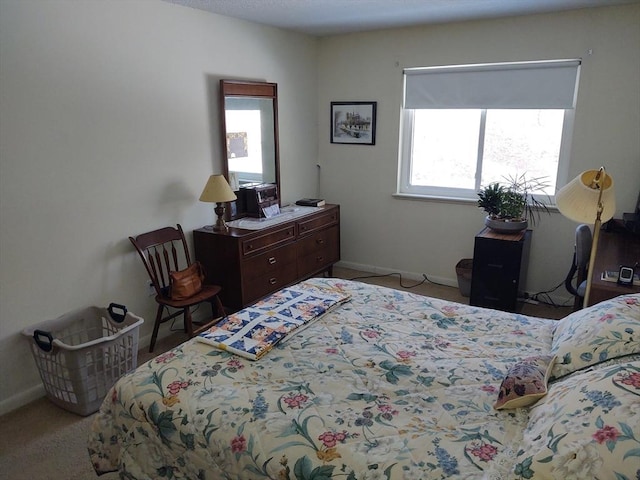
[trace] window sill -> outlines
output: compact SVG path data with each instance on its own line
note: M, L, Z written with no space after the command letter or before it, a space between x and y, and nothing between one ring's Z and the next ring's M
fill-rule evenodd
M464 198L458 197L450 197L444 196L426 195L402 193L395 192L391 197L401 200L407 200L422 201L438 203L460 204L464 204L477 206L477 199ZM555 204L548 204L546 208L550 211L548 212L559 213L559 212Z
M446 203L471 204L477 204L477 199L464 198L458 197L437 196L429 195L425 195L402 193L394 193L392 196L395 198L402 200L413 200Z

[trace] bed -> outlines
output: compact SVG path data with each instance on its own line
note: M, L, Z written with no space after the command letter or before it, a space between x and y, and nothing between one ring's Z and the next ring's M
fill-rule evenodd
M344 300L290 332L255 361L194 338L146 363L117 381L94 419L87 445L96 473L119 471L122 479L281 479L312 480L437 479L640 478L640 294L622 296L574 313L558 321L475 307L347 280L314 277L298 285L307 291L341 293Z

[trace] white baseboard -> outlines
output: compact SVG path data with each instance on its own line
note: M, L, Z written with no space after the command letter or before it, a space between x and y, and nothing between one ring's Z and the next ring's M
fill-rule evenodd
M347 268L366 272L370 272L377 275L387 275L393 273L399 273L405 278L417 281L423 280L425 274L431 283L432 282L451 287L458 287L457 278L441 277L422 272L420 273L403 271L396 269L390 269L366 264L362 264L351 262L341 261L336 264L337 267ZM550 299L557 305L573 305L573 297L563 290L562 292L552 292L548 294ZM531 298L538 292L527 292Z
M457 279L435 276L427 274L415 272L410 272L397 269L392 269L380 267L372 265L368 265L351 262L340 261L335 265L339 267L352 269L379 275L387 275L397 273L401 274L404 278L417 281L423 280L425 275L428 277L429 281L452 287L458 288Z
M15 395L1 402L0 403L0 415L3 415L19 408L46 395L46 393L43 385L39 384Z

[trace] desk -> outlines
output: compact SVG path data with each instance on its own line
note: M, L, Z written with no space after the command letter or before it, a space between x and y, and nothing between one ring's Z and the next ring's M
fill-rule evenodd
M601 231L599 238L597 249L590 296L588 305L592 305L599 302L619 295L640 292L640 286L625 286L612 282L606 282L600 279L601 275L604 270L613 270L617 271L621 265L633 267L638 262L640 262L640 237L627 232L611 232Z

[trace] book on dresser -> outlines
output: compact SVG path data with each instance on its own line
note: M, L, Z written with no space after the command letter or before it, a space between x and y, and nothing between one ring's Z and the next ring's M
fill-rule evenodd
M297 201L296 200L296 205L303 206L319 207L325 205L325 201L324 199L312 198L303 198Z

